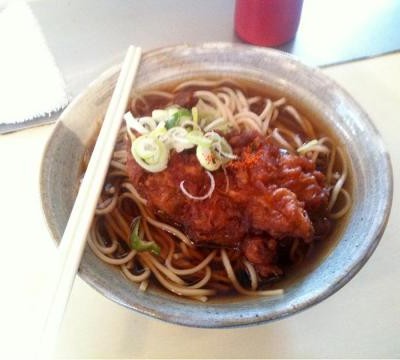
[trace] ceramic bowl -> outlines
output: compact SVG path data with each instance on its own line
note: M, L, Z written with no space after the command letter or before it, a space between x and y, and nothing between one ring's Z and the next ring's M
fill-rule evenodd
M88 283L105 296L122 305L159 319L178 324L200 327L227 327L253 324L269 321L293 314L323 300L346 284L361 268L375 249L384 230L390 210L392 195L392 176L389 158L378 132L367 115L348 93L317 69L307 67L291 56L276 50L224 43L213 43L194 46L183 45L153 50L144 54L135 84L136 89L147 88L200 76L246 79L285 97L302 111L314 114L322 127L328 127L344 148L350 163L353 205L346 221L335 231L334 238L321 254L298 271L284 284L285 294L276 298L255 297L237 297L200 303L172 295L153 287L145 292L139 291L136 285L128 281L117 269L102 262L86 247L78 274ZM103 74L69 105L60 117L48 142L43 158L41 172L41 195L43 208L51 233L57 242L61 237L76 195L81 168L81 161L86 147L93 141L110 99L119 71L118 65Z

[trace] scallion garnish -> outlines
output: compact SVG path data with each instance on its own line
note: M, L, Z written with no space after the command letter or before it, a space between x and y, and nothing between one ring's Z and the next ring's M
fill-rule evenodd
M175 112L174 112L170 118L166 120L166 124L165 125L166 129L169 129L180 125L181 121L184 119L191 119L191 113L188 109L182 108Z
M219 169L221 165L230 161L236 159L231 147L224 137L212 130L205 130L216 127L227 126L227 122L221 117L213 118L209 118L210 114L208 112L205 118L198 108L207 109L208 105L199 103L190 110L176 106L172 106L165 109L156 109L152 111L152 116L135 119L129 112L125 116L129 135L132 141L131 152L137 163L146 170L152 172L160 172L166 168L169 160L169 152L173 150L180 152L196 147L196 155L199 162L206 170L213 171ZM141 135L136 137L130 129L134 130Z
M139 233L139 230L141 217L140 216L134 219L134 221L135 225L132 233L130 238L131 244L131 248L139 252L143 252L148 251L156 255L160 255L160 248L155 242L151 241L144 241L141 237Z

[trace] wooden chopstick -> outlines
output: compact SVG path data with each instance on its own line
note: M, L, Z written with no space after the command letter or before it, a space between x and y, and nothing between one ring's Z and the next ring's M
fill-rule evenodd
M96 206L111 158L116 140L126 108L130 93L141 58L141 48L130 46L125 57L116 86L114 91L92 154L71 213L58 250L58 260L54 278L53 288L43 333L37 358L42 359L51 358L55 348L57 336L82 255Z

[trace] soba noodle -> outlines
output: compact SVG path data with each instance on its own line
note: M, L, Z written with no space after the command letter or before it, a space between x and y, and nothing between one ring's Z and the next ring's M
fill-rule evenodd
M282 289L267 290L261 285L253 265L233 249L214 249L196 248L187 236L178 229L159 220L147 207L147 200L141 197L129 180L126 170L127 157L125 147L127 129L123 127L120 132L107 177L106 184L99 200L88 243L93 252L103 261L119 268L126 278L139 286L139 290L146 291L151 278L155 279L161 286L175 294L202 301L206 301L209 297L232 289L241 294L255 296L268 296L282 294ZM315 162L322 160L327 164L325 173L327 184L331 188L328 209L330 218L336 220L344 216L351 206L351 198L349 193L344 187L348 174L348 164L343 150L329 137L316 138L316 131L310 122L297 111L285 98L271 99L259 95L247 97L240 84L233 81L191 80L180 84L171 91L152 90L136 94L131 101L131 110L137 113L139 108L147 110L149 106L148 101L149 97L160 99L166 106L170 105L175 93L187 89L197 89L193 96L218 115L215 120L208 124L204 131L215 129L227 120L237 130L250 129L270 138L281 148L290 153L300 153ZM141 216L143 234L145 238L158 244L161 250L159 255L148 252L140 252L130 249L129 242L133 214ZM299 240L295 239L291 245L289 255L294 263L304 257L304 247L300 247ZM244 271L249 279L247 284L242 284L237 274ZM251 110L254 104L262 104L261 111L257 113ZM306 145L294 129L299 129L308 141Z

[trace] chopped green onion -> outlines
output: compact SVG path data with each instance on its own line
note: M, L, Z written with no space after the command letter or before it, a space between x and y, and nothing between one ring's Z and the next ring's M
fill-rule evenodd
M154 139L146 137L143 137L134 142L134 147L135 151L140 157L146 161L151 164L157 161L159 157L159 150L160 152L158 145L154 140Z
M226 139L221 137L220 141L216 143L215 144L214 149L220 156L223 161L223 163L226 163L230 161L228 160L234 160L238 157L234 154L232 149L230 145L227 141Z
M139 123L148 130L150 131L154 130L157 126L156 122L155 121L152 117L147 116L138 119Z
M148 129L147 129L135 118L133 116L130 112L128 112L124 115L124 119L126 122L127 127L136 130L138 133L143 134L150 132L149 131Z
M139 229L141 217L140 216L134 219L134 221L135 225L132 233L130 239L131 244L131 248L139 252L149 251L156 255L160 255L160 248L155 242L151 241L144 241L141 237L139 233Z
M131 151L134 158L141 167L150 172L160 172L168 166L169 152L173 148L177 153L196 147L196 155L199 162L205 169L213 171L229 161L237 158L227 140L213 129L229 128L229 124L221 117L216 118L218 114L217 110L200 100L191 110L174 105L164 110L156 109L152 111L152 117L143 117L136 120L130 113L126 113L127 129L132 141ZM142 135L138 137L131 131L131 127Z
M180 122L180 127L185 128L185 129L193 131L194 130L198 131L202 131L199 125L195 123L191 120L184 120Z
M165 123L165 122L163 121L159 122L155 129L148 135L154 138L160 137L160 136L164 135L167 131L165 127Z
M191 110L193 122L197 125L198 124L198 120L199 116L197 107L193 107Z
M159 122L163 121L165 122L169 117L168 111L166 110L157 109L152 111L152 117L155 121Z
M208 170L213 171L218 169L221 165L221 161L216 155L213 150L209 147L198 145L196 150L196 154L197 158L202 166Z
M210 147L212 143L212 140L205 137L203 133L202 132L197 130L192 130L194 131L189 132L187 136L187 138L191 143L205 147Z
M218 155L222 163L226 163L237 158L237 156L233 154L233 151L230 145L225 138L221 136L217 133L213 131L210 131L205 134L206 137L211 139L213 142L211 147Z
M181 121L186 120L191 120L191 112L187 109L183 108L181 109L175 109L168 120L166 120L166 128L169 129L171 128L179 125Z
M166 109L169 119L171 117L181 109L177 106L171 106Z
M180 152L187 149L193 148L195 145L188 140L187 137L188 132L184 128L180 127L176 127L169 129L163 138L164 141L169 148L174 149L179 153Z
M158 172L164 170L167 166L169 154L168 150L165 144L158 139L147 136L141 136L132 141L131 152L138 164L146 170L152 172Z

